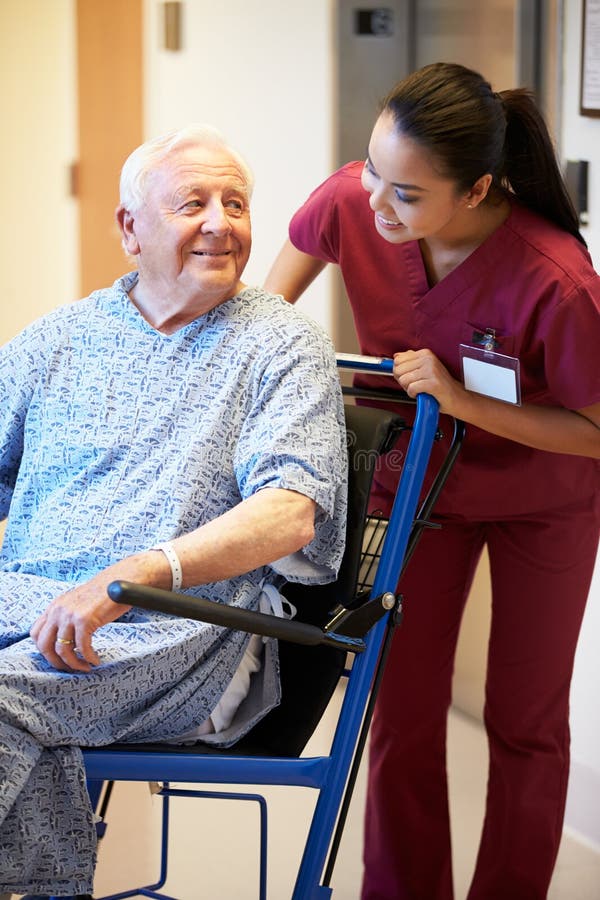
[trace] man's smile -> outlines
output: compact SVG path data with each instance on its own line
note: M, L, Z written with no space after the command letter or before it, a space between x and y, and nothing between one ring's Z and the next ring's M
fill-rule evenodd
M203 256L211 256L213 257L230 255L232 251L230 250L213 251L205 250L194 250L190 252L194 255Z

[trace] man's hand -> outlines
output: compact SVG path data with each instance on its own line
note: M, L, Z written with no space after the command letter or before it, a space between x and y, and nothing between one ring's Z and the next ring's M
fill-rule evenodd
M31 628L30 634L40 652L55 668L65 671L87 672L101 661L92 644L92 636L99 628L123 615L130 607L115 603L107 596L107 585L118 579L135 581L139 583L168 587L170 583L170 570L163 553L151 552L130 557L106 569L87 582L72 589L53 600Z
M253 570L295 552L310 542L314 536L315 501L295 491L279 488L264 488L215 519L174 540L173 544L183 566L183 587L222 581ZM33 625L30 634L42 654L53 666L64 671L88 672L101 661L92 646L92 635L102 626L120 617L129 607L114 603L107 595L107 587L113 580L123 580L170 590L172 583L172 571L163 551L150 550L128 557L104 570L89 581L76 587L55 599Z

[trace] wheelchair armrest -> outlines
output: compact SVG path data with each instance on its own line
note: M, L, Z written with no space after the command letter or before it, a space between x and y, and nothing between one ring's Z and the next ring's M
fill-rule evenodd
M206 599L124 581L113 581L107 587L109 598L118 603L154 610L247 632L275 638L309 646L326 645L349 652L360 653L365 649L365 643L360 639L329 631L324 631L319 627L298 621L285 619L273 615L250 610L241 609Z

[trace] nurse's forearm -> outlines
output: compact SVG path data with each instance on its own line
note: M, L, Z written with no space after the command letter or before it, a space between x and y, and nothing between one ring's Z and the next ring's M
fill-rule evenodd
M451 414L498 436L510 439L531 447L552 452L600 458L600 404L578 411L527 404L520 407L498 401L463 389L462 393Z
M294 303L308 287L326 265L324 261L304 253L296 249L288 238L278 255L266 279L264 286L267 291L276 294L281 294L289 303Z
M394 376L402 388L413 398L425 391L438 400L442 412L494 434L534 448L552 452L600 458L600 403L575 411L559 407L550 407L527 403L520 407L467 390L459 381L452 377L436 355L428 348L417 350L402 351L394 354Z

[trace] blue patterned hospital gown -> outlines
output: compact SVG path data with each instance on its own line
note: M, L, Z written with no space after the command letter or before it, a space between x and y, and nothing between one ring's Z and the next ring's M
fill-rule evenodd
M318 582L332 579L341 558L345 517L345 449L341 400L331 345L316 325L281 299L251 287L169 336L158 332L147 323L126 296L138 276L131 272L112 286L35 322L0 352L0 519L9 515L0 561L0 892L91 893L96 841L79 746L176 738L205 720L218 701L242 657L249 636L206 624L134 609L94 634L94 645L103 662L89 674L57 672L46 662L28 636L29 628L51 599L127 555L192 530L266 486L292 489L313 498L318 505L315 539L303 550L303 567L288 564L287 578ZM232 727L213 740L229 744L278 701L276 645L269 641L264 666ZM263 579L278 585L282 578L267 566L250 574L189 591L246 608L257 607Z

